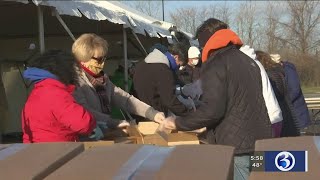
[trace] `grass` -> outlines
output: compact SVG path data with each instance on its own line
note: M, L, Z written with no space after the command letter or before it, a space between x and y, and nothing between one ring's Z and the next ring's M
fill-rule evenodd
M306 94L320 93L320 87L309 87L303 86L302 89L303 93Z

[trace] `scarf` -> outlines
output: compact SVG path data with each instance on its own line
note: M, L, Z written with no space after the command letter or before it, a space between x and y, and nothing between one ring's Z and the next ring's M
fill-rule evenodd
M94 77L92 72L90 72L87 68L83 68L87 78L88 78L89 82L93 85L98 96L100 101L102 112L106 114L110 114L111 113L111 109L107 92L106 87L108 81L108 77L102 72Z

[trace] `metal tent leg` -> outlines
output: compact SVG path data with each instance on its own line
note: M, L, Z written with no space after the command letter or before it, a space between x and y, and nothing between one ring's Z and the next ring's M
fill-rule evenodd
M132 32L134 36L143 50L144 50L145 54L145 55L149 55L148 54L146 50L142 44L136 33L132 30Z
M44 28L43 15L43 11L41 7L39 6L37 6L38 14L37 12L38 16L38 22L39 38L40 52L42 55L45 51L44 33Z
M125 71L124 69L125 81L125 91L129 92L127 91L129 91L128 82L128 64L127 49L127 33L125 28L123 26L123 46L124 60L125 68L124 66Z
M56 17L60 23L67 32L69 35L73 40L74 42L76 40L70 29L68 27L59 14L56 9L53 9L53 12Z

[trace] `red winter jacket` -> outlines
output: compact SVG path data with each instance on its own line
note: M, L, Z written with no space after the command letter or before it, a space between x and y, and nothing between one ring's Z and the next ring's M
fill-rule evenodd
M75 102L72 93L75 87L73 86L66 86L60 82L54 79L46 79L37 83L36 83L28 99L22 112L22 119L23 141L24 143L47 142L53 142L78 141L78 136L81 134L87 135L91 133L96 126L96 122L91 114L81 106Z

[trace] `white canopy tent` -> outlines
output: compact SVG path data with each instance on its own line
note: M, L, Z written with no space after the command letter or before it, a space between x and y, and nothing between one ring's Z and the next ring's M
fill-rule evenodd
M108 40L110 46L109 53L110 58L120 58L124 60L125 69L128 69L128 58L144 57L149 49L154 43L161 42L166 44L173 42L169 28L174 26L172 24L154 19L120 3L115 1L100 1L72 0L68 1L42 0L6 0L0 2L0 22L1 26L0 31L0 97L5 97L7 100L0 102L0 131L7 133L20 131L20 112L27 97L27 92L21 92L25 88L22 80L20 76L23 68L23 64L11 66L1 65L5 62L25 61L26 57L35 52L31 52L27 50L30 44L34 43L41 53L47 49L56 48L70 50L73 40L81 34L89 32L97 33ZM184 33L188 39L192 39L190 34ZM3 119L10 119L9 122L2 123ZM125 71L125 77L127 81L128 76L127 71Z

